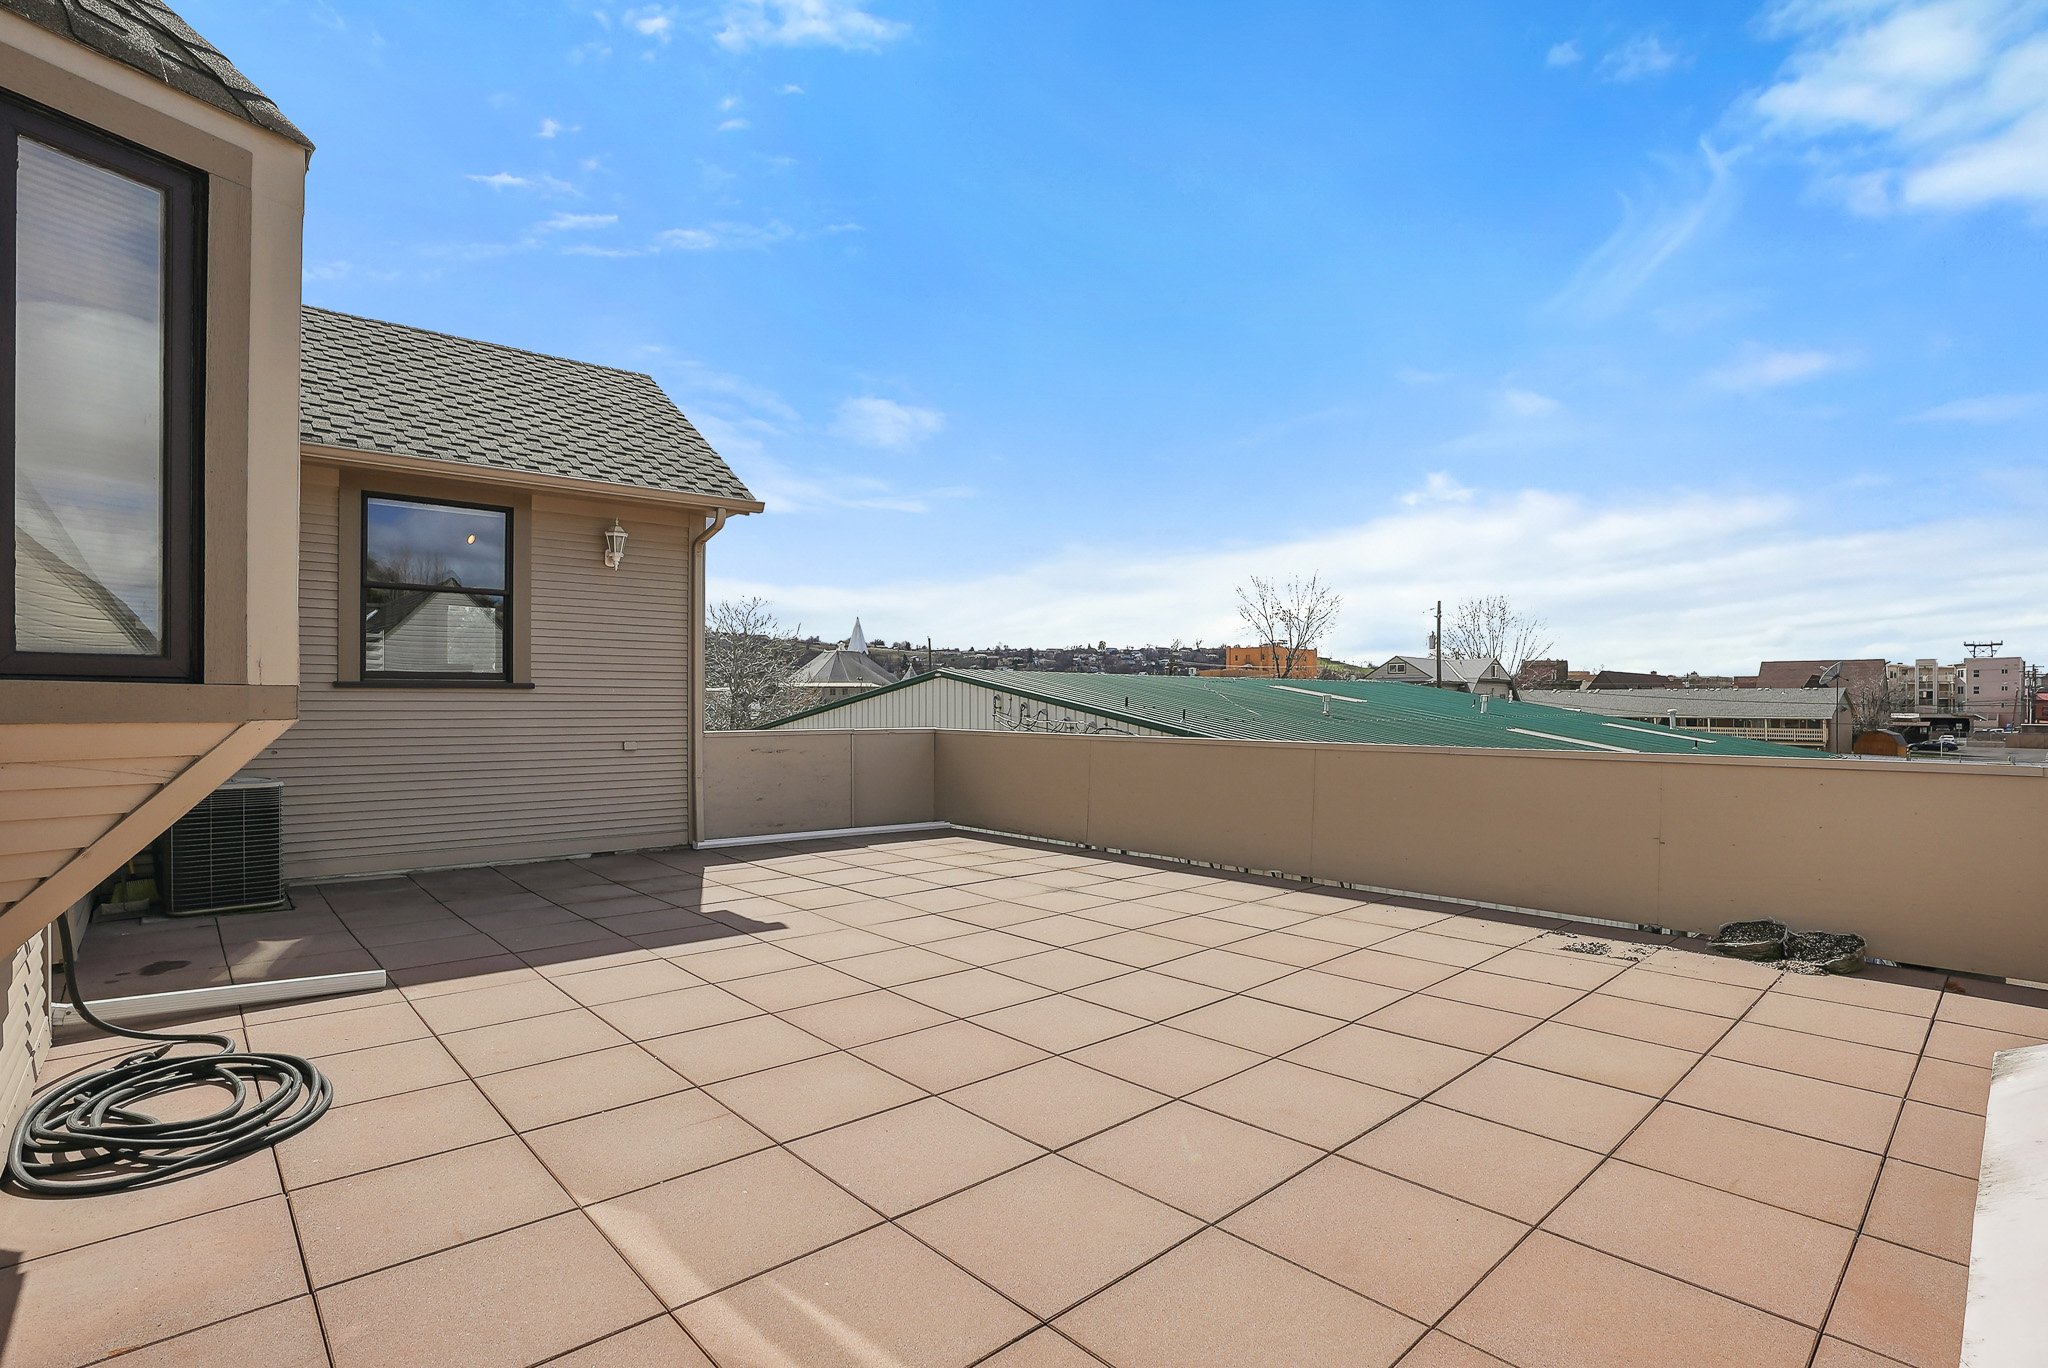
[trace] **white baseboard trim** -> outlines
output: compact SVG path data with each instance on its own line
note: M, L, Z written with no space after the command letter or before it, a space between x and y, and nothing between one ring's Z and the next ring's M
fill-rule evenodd
M111 1024L384 989L389 985L388 973L380 969L339 974L225 985L93 1001L87 1004L94 1014ZM51 1026L58 1029L85 1024L75 1008L68 1002L51 1003Z
M952 823L940 821L911 823L723 838L698 841L695 849L714 849L811 840L955 829Z

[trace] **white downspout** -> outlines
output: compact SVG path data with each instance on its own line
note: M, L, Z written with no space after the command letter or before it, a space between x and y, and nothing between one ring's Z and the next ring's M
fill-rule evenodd
M706 544L722 530L728 518L727 510L714 510L709 521L692 537L689 710L688 797L687 827L690 846L695 847L701 843L704 786L702 757L705 733L704 637L707 602L705 575L706 569Z

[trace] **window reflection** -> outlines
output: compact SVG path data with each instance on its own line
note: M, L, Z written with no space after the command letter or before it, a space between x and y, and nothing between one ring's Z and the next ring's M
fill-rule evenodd
M365 500L363 571L363 671L365 675L505 677L509 597L509 511L371 496Z
M164 197L161 191L24 137L17 142L15 510L15 648L22 652L161 655L164 624L163 476L164 426Z

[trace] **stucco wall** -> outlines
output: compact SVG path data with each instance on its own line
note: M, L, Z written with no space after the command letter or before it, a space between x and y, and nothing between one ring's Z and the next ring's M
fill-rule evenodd
M1702 933L1730 920L1775 915L1798 927L1859 932L1881 958L2014 978L2048 980L2048 849L2037 837L2048 820L2048 769L2018 766L1588 754L934 731L931 815L941 821L1128 851ZM860 760L843 733L729 733L707 750L707 806L720 835L831 828L835 802L803 795L844 793ZM1941 825L1973 833L1967 850L1897 839L1897 832ZM903 807L922 802L922 780L910 776Z
M936 820L934 805L936 731L926 730L892 731L777 731L712 733L705 736L705 836L709 839L916 823Z

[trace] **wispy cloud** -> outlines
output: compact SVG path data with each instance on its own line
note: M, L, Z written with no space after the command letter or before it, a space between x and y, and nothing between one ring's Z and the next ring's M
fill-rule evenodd
M472 173L467 176L468 180L484 185L495 191L517 190L542 192L547 194L568 195L576 193L576 188L568 182L547 174L534 174L522 175L502 171L488 174Z
M741 131L747 129L751 126L748 119L741 117L733 117L722 121L717 126L716 131L722 133Z
M1513 418L1530 419L1549 417L1560 412L1563 406L1558 400L1533 390L1517 387L1509 387L1502 390L1497 398L1499 406L1506 415Z
M1641 34L1630 39L1604 56L1599 65L1600 75L1607 80L1625 83L1636 82L1664 74L1679 62L1681 56L1653 34Z
M567 124L553 117L545 117L540 120L536 135L539 139L550 140L566 134L572 134L581 131L579 126Z
M780 87L779 93L786 96L801 95L805 93L805 87L792 83L786 83Z
M626 29L643 37L650 38L661 44L671 42L676 26L676 14L666 6L649 5L626 10L621 17L621 22Z
M1622 223L1588 258L1550 304L1554 309L1588 318L1608 317L1620 311L1660 270L1704 231L1719 225L1732 206L1735 194L1731 154L1723 154L1702 138L1700 166L1692 175L1693 189L1681 195L1659 190L1642 202L1630 196L1622 196Z
M903 37L909 30L909 24L873 15L862 0L729 0L723 10L715 41L729 50L740 51L762 46L827 46L850 50L875 51Z
M1957 423L1987 425L2011 421L2048 408L2048 393L2008 393L1959 399L1938 405L1908 417L1902 421L1936 423Z
M1475 497L1476 491L1460 482L1448 472L1438 471L1428 475L1423 486L1399 496L1402 506L1413 508L1431 504L1456 503L1468 503Z
M1850 354L1817 350L1783 350L1752 347L1735 359L1707 374L1703 381L1709 388L1738 393L1754 393L1800 383L1848 368L1856 362Z
M859 444L880 449L901 450L913 447L935 435L944 428L944 417L938 410L899 403L882 397L865 396L846 399L838 407L832 428L835 435Z
M578 244L563 249L567 254L614 258L648 257L670 252L708 252L722 250L763 250L780 243L814 235L809 233L802 234L779 220L763 224L752 224L741 222L716 222L699 227L674 228L661 231L642 243L622 246L602 246ZM838 232L837 226L820 229L818 233Z
M536 232L577 232L604 228L617 225L618 215L611 213L582 214L559 212L536 226Z
M1816 185L1863 214L1897 209L1960 210L2004 202L2048 206L2048 9L2035 0L1781 0L1766 14L1765 32L1796 44L1772 84L1756 97L1752 111L1767 132L1799 147L1816 169Z
M1577 65L1582 59L1583 55L1576 40L1565 40L1554 44L1546 51L1545 66L1555 69Z

